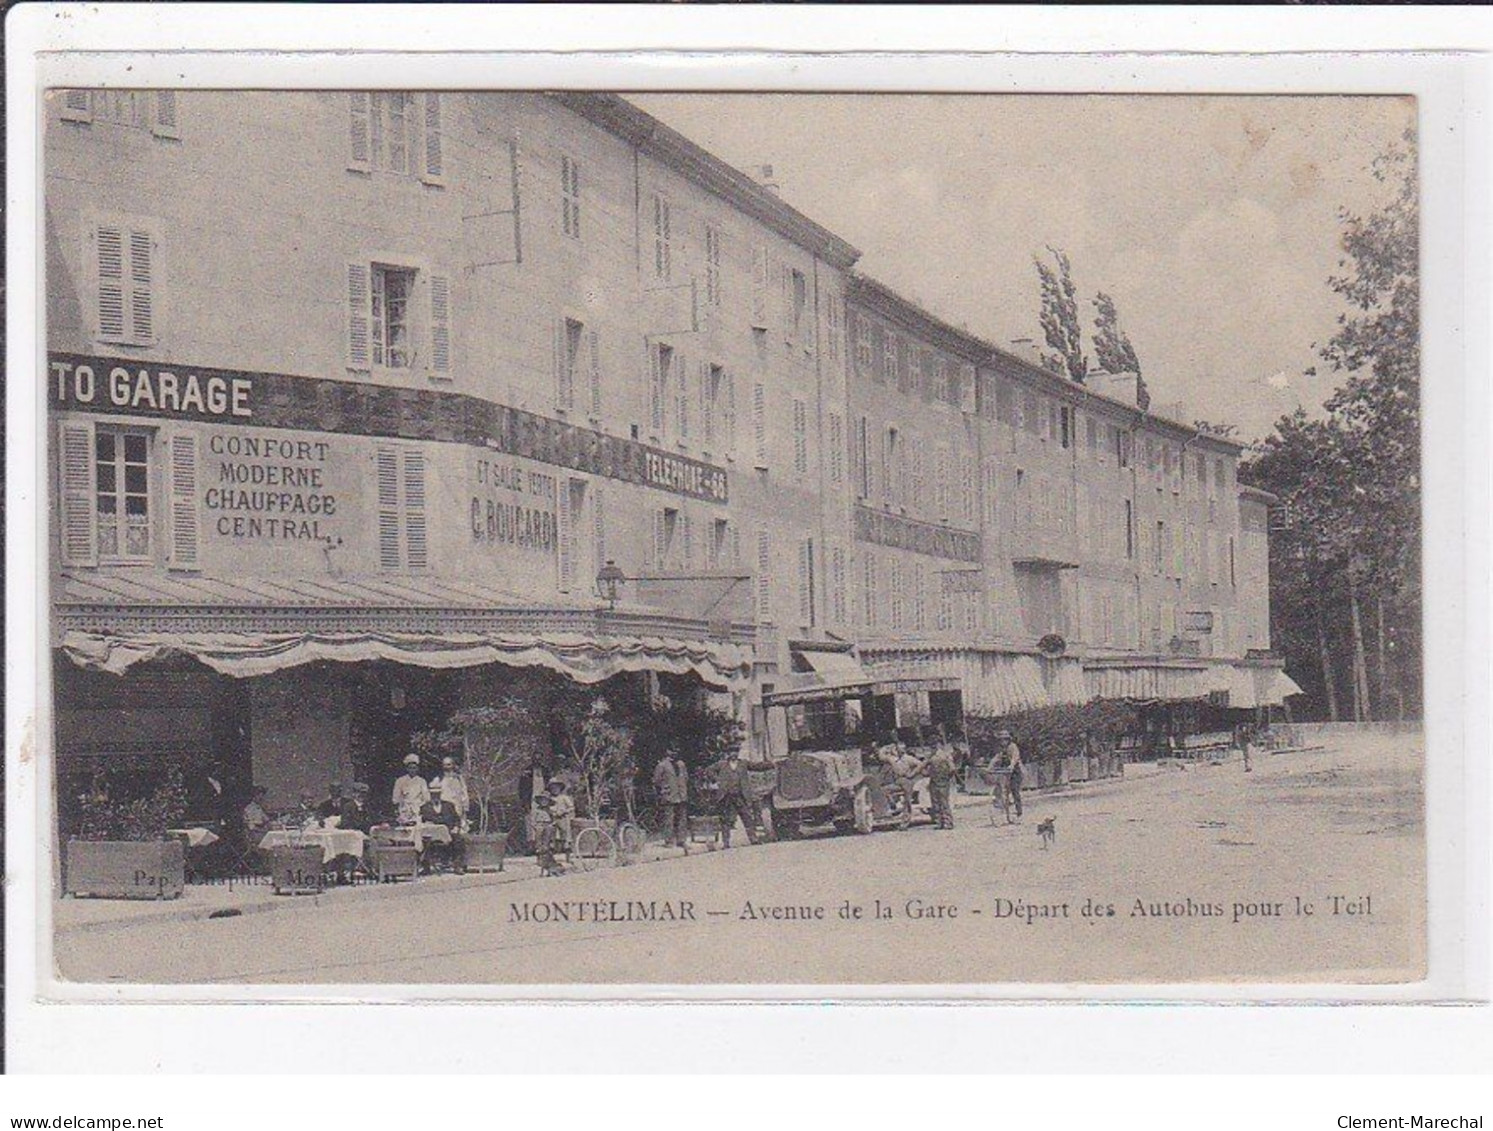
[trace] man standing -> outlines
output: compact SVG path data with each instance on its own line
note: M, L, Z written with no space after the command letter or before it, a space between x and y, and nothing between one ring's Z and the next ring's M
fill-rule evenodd
M944 739L941 729L937 736L933 754L925 761L923 769L928 774L931 805L935 822L939 829L952 829L954 825L951 798L953 781L957 771L951 746Z
M719 802L724 847L729 849L732 831L738 817L744 826L751 844L759 844L758 819L759 803L752 786L749 775L751 771L773 770L775 765L771 761L753 762L743 759L737 750L713 766L720 792Z
M687 851L688 823L688 769L680 757L676 748L670 746L654 771L653 781L664 816L663 830L665 843L671 843Z
M469 815L471 800L467 785L457 766L455 759L448 755L442 760L442 772L439 781L443 798L454 808L460 820L460 828L464 833L469 827Z
M404 773L395 782L391 798L397 821L402 824L412 825L418 822L422 808L430 802L431 796L427 783L419 773L419 757L412 753L404 758Z
M1005 765L1010 771L1009 786L1016 816L1019 822L1023 814L1022 790L1023 772L1023 763L1020 749L1010 732L1003 732L1002 737L1006 739L1004 754Z

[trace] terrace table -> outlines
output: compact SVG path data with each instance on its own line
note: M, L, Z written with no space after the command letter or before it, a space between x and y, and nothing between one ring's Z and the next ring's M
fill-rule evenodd
M369 834L373 839L383 843L409 845L413 846L417 852L422 852L428 843L449 844L453 841L450 829L443 824L422 822L415 825L379 825L372 828Z
M334 828L305 830L291 829L270 830L259 843L259 847L264 850L280 847L299 847L316 846L321 848L324 863L329 863L340 855L362 859L366 839L365 834L355 830Z

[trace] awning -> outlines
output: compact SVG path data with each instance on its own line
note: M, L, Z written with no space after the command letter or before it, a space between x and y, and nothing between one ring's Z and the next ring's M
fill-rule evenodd
M1282 706L1286 697L1303 694L1302 688L1282 669L1277 668L1256 669L1251 673L1256 690L1257 706Z
M74 631L64 634L61 651L80 666L120 674L138 663L180 655L190 656L222 674L237 677L259 676L307 663L387 661L434 669L460 668L493 663L550 669L583 683L596 683L621 673L646 671L696 675L708 685L736 691L746 684L747 655L735 645L715 645L650 638L593 638L577 634L519 635L360 633L317 634L161 633L106 634Z
M998 717L1031 708L1086 700L1081 668L1075 659L1046 660L1025 654L967 648L949 649L878 649L862 647L863 663L875 678L909 678L943 676L957 679L962 687L965 713L977 717Z
M875 679L839 684L815 685L763 694L762 701L764 707L780 707L831 700L962 690L958 680L950 678L933 678L929 679Z
M805 650L801 651L795 650L795 654L801 657L826 684L852 683L866 681L871 678L856 658L850 652Z
M1258 696L1256 672L1229 664L1211 666L1205 678L1208 692L1225 692L1228 697L1227 707L1234 709L1249 709L1260 705Z
M1084 671L1090 698L1145 701L1160 700L1184 700L1206 698L1208 689L1203 669L1136 664L1138 665L1090 667Z
M132 578L102 572L63 576L54 610L58 647L81 666L120 674L140 662L176 655L190 656L216 671L235 677L256 676L311 662L361 662L383 660L429 668L459 668L493 663L546 668L592 684L624 672L644 671L697 676L710 687L737 691L748 683L752 655L749 636L722 638L701 622L644 609L605 609L581 604L540 606L517 595L437 579L409 578L208 579L196 576Z

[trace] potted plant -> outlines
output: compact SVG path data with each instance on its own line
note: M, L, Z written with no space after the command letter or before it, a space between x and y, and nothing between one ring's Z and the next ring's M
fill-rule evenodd
M466 836L466 865L469 870L503 870L511 830L498 827L503 792L533 761L538 748L537 722L530 707L521 699L510 696L496 703L460 708L441 729L418 732L412 738L412 745L421 756L436 759L449 755L461 759L461 772L475 811L476 827Z
M160 774L150 774L154 783L142 788L138 782L150 771L124 757L97 771L84 794L79 799L79 821L76 835L68 840L64 883L67 894L117 898L154 899L178 898L182 893L185 879L185 850L182 842L166 832L181 821L187 806L181 768L172 766Z

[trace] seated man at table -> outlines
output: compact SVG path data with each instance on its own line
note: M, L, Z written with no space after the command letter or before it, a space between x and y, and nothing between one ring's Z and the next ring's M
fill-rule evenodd
M357 782L344 789L338 805L339 828L367 833L371 830L372 816L368 808L367 801L370 788L366 783Z
M265 805L268 792L263 785L253 785L251 792L251 798L240 813L246 841L250 846L256 846L270 827L271 819Z
M340 781L334 780L329 784L328 797L317 806L317 815L324 821L328 818L340 815L341 804L343 799L343 787Z
M445 826L449 830L451 837L450 846L445 846L433 842L426 845L426 853L431 855L431 864L445 856L458 873L465 873L465 840L461 828L461 819L454 806L443 798L442 784L438 781L429 787L431 800L422 807L420 818L422 824L433 824Z
M422 808L432 800L429 787L419 772L419 757L413 753L404 757L404 774L395 781L391 798L397 821L401 824L410 825L417 823Z

